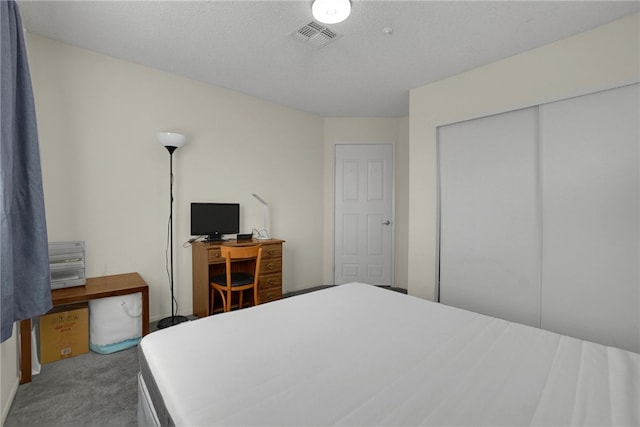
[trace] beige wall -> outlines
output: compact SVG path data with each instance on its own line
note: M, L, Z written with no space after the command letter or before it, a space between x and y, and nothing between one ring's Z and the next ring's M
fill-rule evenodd
M638 81L640 77L640 16L634 15L561 41L440 81L412 90L410 100L410 227L408 277L410 294L429 299L436 297L436 128L440 125L528 106Z
M18 388L17 361L17 332L14 325L14 332L11 338L0 345L0 425L2 425L8 414L13 398Z
M323 273L324 283L333 283L333 228L333 205L335 145L339 143L390 143L394 144L395 176L395 238L394 285L405 289L407 285L408 241L407 237L408 229L408 199L409 159L408 118L324 118L324 162L325 166L324 187L324 254Z
M48 227L50 240L82 239L86 241L87 276L138 271L150 286L150 308L152 320L170 314L170 301L165 265L169 193L169 154L155 139L155 131L170 130L185 133L190 140L174 154L174 187L175 285L180 313L191 314L191 250L181 246L189 237L189 202L194 201L240 202L241 206L241 225L243 233L262 226L262 205L250 195L255 191L271 205L271 231L274 237L286 239L283 278L285 291L304 288L322 281L322 268L318 260L322 258L322 228L309 225L322 223L322 118L240 94L66 45L29 34L27 41L37 111Z

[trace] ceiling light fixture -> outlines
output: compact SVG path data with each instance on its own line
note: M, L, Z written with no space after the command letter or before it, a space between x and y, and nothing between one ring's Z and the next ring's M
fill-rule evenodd
M351 9L351 4L350 0L314 0L312 6L312 13L315 19L324 24L333 24L342 22L350 15Z

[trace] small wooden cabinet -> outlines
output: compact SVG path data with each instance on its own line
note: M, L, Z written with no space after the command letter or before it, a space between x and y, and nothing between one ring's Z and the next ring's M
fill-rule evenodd
M200 317L209 316L209 307L210 289L209 282L211 276L225 273L225 264L220 252L220 246L224 245L237 246L243 246L261 244L263 248L258 288L258 298L260 304L282 298L282 250L283 240L271 239L265 240L210 242L206 243L200 242L192 244L192 262L193 276L192 280L193 294L193 315ZM243 271L252 272L255 265L255 260L234 261L232 268L236 271ZM222 302L214 304L222 311Z

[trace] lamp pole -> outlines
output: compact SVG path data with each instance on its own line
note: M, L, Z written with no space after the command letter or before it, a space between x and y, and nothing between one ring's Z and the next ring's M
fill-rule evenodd
M169 152L170 160L169 189L170 202L169 223L169 247L170 251L169 272L169 276L171 296L171 316L160 320L157 325L158 329L163 329L189 320L184 316L177 316L175 308L174 285L174 268L173 245L173 180L174 182L172 161L174 151L180 146L184 144L184 135L177 134L166 132L158 133L157 137Z

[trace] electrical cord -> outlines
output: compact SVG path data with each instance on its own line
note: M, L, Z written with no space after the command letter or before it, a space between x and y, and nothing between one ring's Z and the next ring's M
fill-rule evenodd
M193 237L188 240L189 241L184 242L182 246L183 248L187 248L197 241L201 241L205 236L204 235L200 235L200 236Z
M171 230L172 220L171 216L169 216L167 227L167 241L165 253L165 260L166 272L168 280L171 297L173 302L172 306L175 305L175 313L172 307L171 316L172 318L179 312L177 299L175 297L173 292L170 291L173 289L173 284L171 279L171 275L169 263L170 263L169 259Z
M252 234L254 234L254 237L262 237L263 235L262 231L259 230L254 228L253 230L252 228Z

